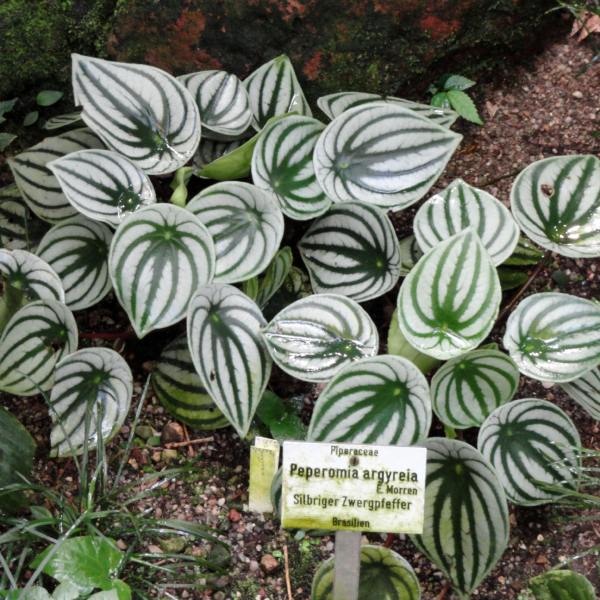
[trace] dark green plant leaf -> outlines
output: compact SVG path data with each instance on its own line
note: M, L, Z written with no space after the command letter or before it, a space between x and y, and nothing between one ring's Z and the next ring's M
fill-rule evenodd
M447 91L450 90L456 90L463 91L472 87L477 83L461 75L454 74L450 74L444 76L439 79L438 83L439 87Z
M449 100L445 92L439 92L434 94L431 101L432 106L434 106L445 109L449 109L451 108Z
M514 251L508 259L503 264L503 266L530 266L537 265L540 260L544 257L544 252L526 237L521 235L518 243Z
M536 600L596 600L597 598L593 585L586 577L576 572L569 570L552 570L531 579L529 584Z
M28 113L27 113L23 121L23 126L28 127L36 123L38 119L39 115L39 111L32 111Z
M445 93L452 108L461 116L467 120L476 124L482 125L483 122L472 99L464 92L457 90L450 90Z
M36 101L39 106L46 107L50 106L54 104L60 100L64 96L63 92L54 90L45 90L38 93L36 97Z
M271 434L274 438L281 441L286 440L305 440L307 429L297 413L277 395L267 390L264 392L256 412L257 417L266 425L269 427Z
M0 152L3 152L17 137L16 135L8 133L2 132L0 134Z
M0 101L0 117L3 117L3 115L8 113L12 111L15 105L18 100L18 98L14 98L10 100Z
M525 272L507 268L500 266L497 270L502 291L507 291L522 286L528 279L528 274Z

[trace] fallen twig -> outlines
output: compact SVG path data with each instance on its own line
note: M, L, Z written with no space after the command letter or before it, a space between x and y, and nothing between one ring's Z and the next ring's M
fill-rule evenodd
M435 600L444 600L450 588L450 585L447 581L444 586Z
M288 549L287 545L284 545L283 550L284 557L285 577L288 596L288 600L293 600L290 576L289 571L289 562Z
M186 447L208 443L214 441L214 437L210 436L212 437L198 438L184 441L180 442L175 442L167 443L163 446L167 449L170 449Z

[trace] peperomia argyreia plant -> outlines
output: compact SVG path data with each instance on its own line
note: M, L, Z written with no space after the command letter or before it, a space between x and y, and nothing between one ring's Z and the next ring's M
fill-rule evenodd
M122 357L108 348L78 348L78 330L73 313L92 308L113 292L139 338L163 329L166 337L152 380L157 397L174 416L198 430L232 426L242 438L249 434L275 364L281 376L322 384L307 433L307 440L427 446L429 452L425 531L412 541L450 580L458 597L468 598L501 557L509 538L508 504L533 505L552 501L577 488L580 439L571 419L553 403L535 398L514 399L521 376L558 384L594 418L600 418L600 303L550 291L523 298L506 322L502 350L490 342L503 301L502 292L520 281L519 267L536 263L543 255L534 244L561 255L584 259L600 257L600 162L595 156L557 156L531 164L514 180L510 212L499 199L461 179L429 195L463 137L452 130L455 112L396 97L353 91L333 93L316 100L323 116L314 116L289 59L282 55L259 67L244 80L218 69L174 76L152 66L119 63L73 55L73 94L79 111L48 120L47 131L73 128L48 138L8 160L16 183L0 191L0 274L4 288L0 313L0 390L22 397L47 392L52 422L52 455L71 456L110 440L126 418L132 392L132 374ZM390 550L366 546L362 552L361 599L381 585L401 600L420 598L418 579L408 563ZM409 236L399 239L389 212L402 211L422 200ZM323 563L315 577L312 598L331 598L332 563ZM384 354L380 343L381 299L397 296ZM480 427L477 448L454 438L457 430ZM170 202L156 177L174 174ZM429 438L434 417L445 427L448 438ZM193 175L198 192L187 201L187 184ZM273 497L280 498L280 479L274 480ZM9 418L0 421L0 429L13 427Z

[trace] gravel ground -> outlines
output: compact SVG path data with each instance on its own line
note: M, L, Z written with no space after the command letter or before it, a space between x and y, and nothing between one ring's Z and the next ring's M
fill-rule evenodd
M246 512L249 446L228 429L211 434L211 441L178 452L176 458L155 447L135 447L126 476L132 482L142 473L180 464L193 465L192 475L180 478L167 485L151 502L139 505L140 510L150 508L157 517L177 518L209 524L217 528L234 550L229 575L208 581L206 592L175 591L173 598L254 599L286 599L283 551L286 545L289 553L289 570L294 600L309 599L311 578L319 561L333 554L333 541L330 536L294 539L294 532L281 531L277 522ZM437 187L441 188L457 177L484 188L507 203L513 175L534 160L558 154L600 153L600 140L592 134L600 129L599 85L600 71L598 64L579 75L593 54L587 45L578 45L564 36L525 66L500 74L493 84L477 86L475 95L486 124L482 127L459 125L466 139ZM562 508L546 507L511 511L511 542L501 562L473 597L493 599L517 599L530 578L569 556L600 543L600 531ZM40 478L50 485L74 486L73 462L47 460L49 421L45 407L38 399L3 398L0 402L18 415L40 443L37 467ZM540 272L527 293L545 290L559 290L590 298L600 298L600 261L556 258ZM600 426L556 387L547 388L523 378L517 397L544 397L560 405L576 421L585 447L600 449ZM136 404L147 374L160 348L176 336L176 328L150 335L142 344L132 340L114 342L113 347L122 351L136 372ZM443 576L400 535L391 545L415 566L423 588L423 600L437 599L445 584ZM82 331L126 329L125 317L110 300L91 315L79 318ZM308 418L317 391L308 385L293 383L280 372L274 377L273 390L289 397L291 392L304 397L303 416ZM151 393L142 415L142 423L159 433L170 420ZM383 301L367 306L386 336L392 305ZM593 558L575 561L574 567L600 583ZM399 234L408 234L414 209L393 218ZM118 448L126 440L130 424L126 424L113 447ZM192 553L205 554L209 549L203 544L186 549ZM368 539L381 543L385 536L373 535Z

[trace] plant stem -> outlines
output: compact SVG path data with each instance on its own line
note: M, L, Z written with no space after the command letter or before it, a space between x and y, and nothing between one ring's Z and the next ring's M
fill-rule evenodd
M457 438L457 434L454 428L450 427L451 426L444 425L444 429L446 437L449 439L455 439Z

